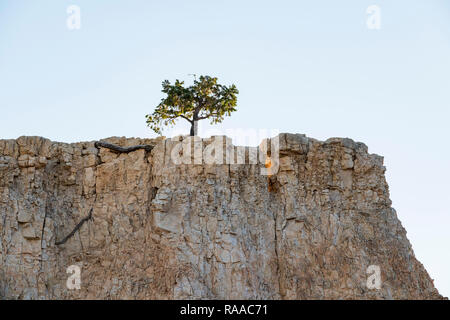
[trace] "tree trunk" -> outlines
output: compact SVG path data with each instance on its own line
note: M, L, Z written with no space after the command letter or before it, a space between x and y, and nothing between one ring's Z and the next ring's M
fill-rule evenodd
M122 147L105 142L100 141L96 141L94 144L96 148L100 148L101 147L109 149L117 153L127 153L135 151L139 149L145 149L146 151L150 151L152 150L154 146L150 145L139 145L128 147Z
M198 134L198 120L193 120L191 123L190 136L197 136Z

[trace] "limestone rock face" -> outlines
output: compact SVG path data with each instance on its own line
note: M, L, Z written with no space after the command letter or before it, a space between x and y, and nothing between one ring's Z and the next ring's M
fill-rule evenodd
M94 142L68 144L55 142L39 137L21 137L16 140L0 140L0 298L8 299L442 299L425 269L415 257L405 231L391 206L382 157L368 153L366 145L347 139L333 138L323 142L297 134L280 134L278 168L267 176L260 173L268 162L251 163L252 148L244 149L245 164L208 164L204 158L190 163L174 161L174 154L188 160L207 151L213 139L204 139L192 148L192 155L177 147L187 138L169 139L141 139L109 138L104 141L122 146L150 144L155 146L151 152L143 150L120 154L94 146ZM80 289L69 289L67 268L73 264L81 268ZM379 266L381 281L379 288L368 287L369 266ZM224 138L224 149L233 151L236 158L240 150ZM91 211L93 215L63 241Z

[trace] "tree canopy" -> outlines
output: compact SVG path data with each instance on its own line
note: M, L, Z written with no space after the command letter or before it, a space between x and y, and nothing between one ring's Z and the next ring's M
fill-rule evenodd
M197 135L197 121L206 119L210 119L211 124L216 124L222 122L225 116L230 116L232 112L236 111L237 99L237 95L239 92L234 84L227 86L219 84L216 77L204 76L200 76L199 79L195 79L193 85L188 87L184 87L184 82L177 79L173 85L168 80L162 81L162 92L166 94L159 105L157 106L152 114L146 115L147 125L158 134L162 134L162 128L165 126L174 125L178 119L182 118L188 121L191 125L190 136Z

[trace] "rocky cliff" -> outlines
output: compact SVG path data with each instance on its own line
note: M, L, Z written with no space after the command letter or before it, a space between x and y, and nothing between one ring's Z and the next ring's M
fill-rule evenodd
M277 170L264 175L261 170L272 165L251 162L251 147L244 150L245 164L208 164L201 159L190 164L173 162L174 148L184 139L140 139L110 138L104 140L122 147L149 143L154 149L119 154L105 148L97 148L93 142L64 144L37 137L21 137L16 140L0 140L0 298L8 299L441 299L425 269L415 257L405 231L391 206L382 157L368 153L366 145L347 139L333 138L323 142L297 134L279 134ZM68 268L72 265L80 266L81 282L79 290L67 288ZM381 282L377 289L368 285L370 266L379 267ZM192 154L205 152L213 139L203 139ZM225 143L225 150L236 151L239 155L238 148ZM183 149L177 149L176 154L183 154Z

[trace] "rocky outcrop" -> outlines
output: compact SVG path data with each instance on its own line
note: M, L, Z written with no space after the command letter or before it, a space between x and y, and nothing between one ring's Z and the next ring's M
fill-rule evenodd
M89 142L70 144L52 142L41 137L21 137L16 140L0 140L0 297L7 299L442 299L422 264L416 260L405 231L391 206L382 157L368 153L366 145L347 139L334 138L323 142L297 134L280 134L277 170L265 176L260 173L267 163L250 164L251 149L245 151L246 164L208 164L202 159L189 164L173 161L174 154L191 157L176 146L184 139L141 139L109 138L104 141L121 146L152 145L153 150L141 149L127 153L116 153ZM81 268L81 290L70 289L65 285L70 275L66 271L72 264ZM378 266L381 273L380 289L367 287L369 266ZM192 155L206 152L213 139L204 139L193 150ZM225 139L225 150L239 151Z

